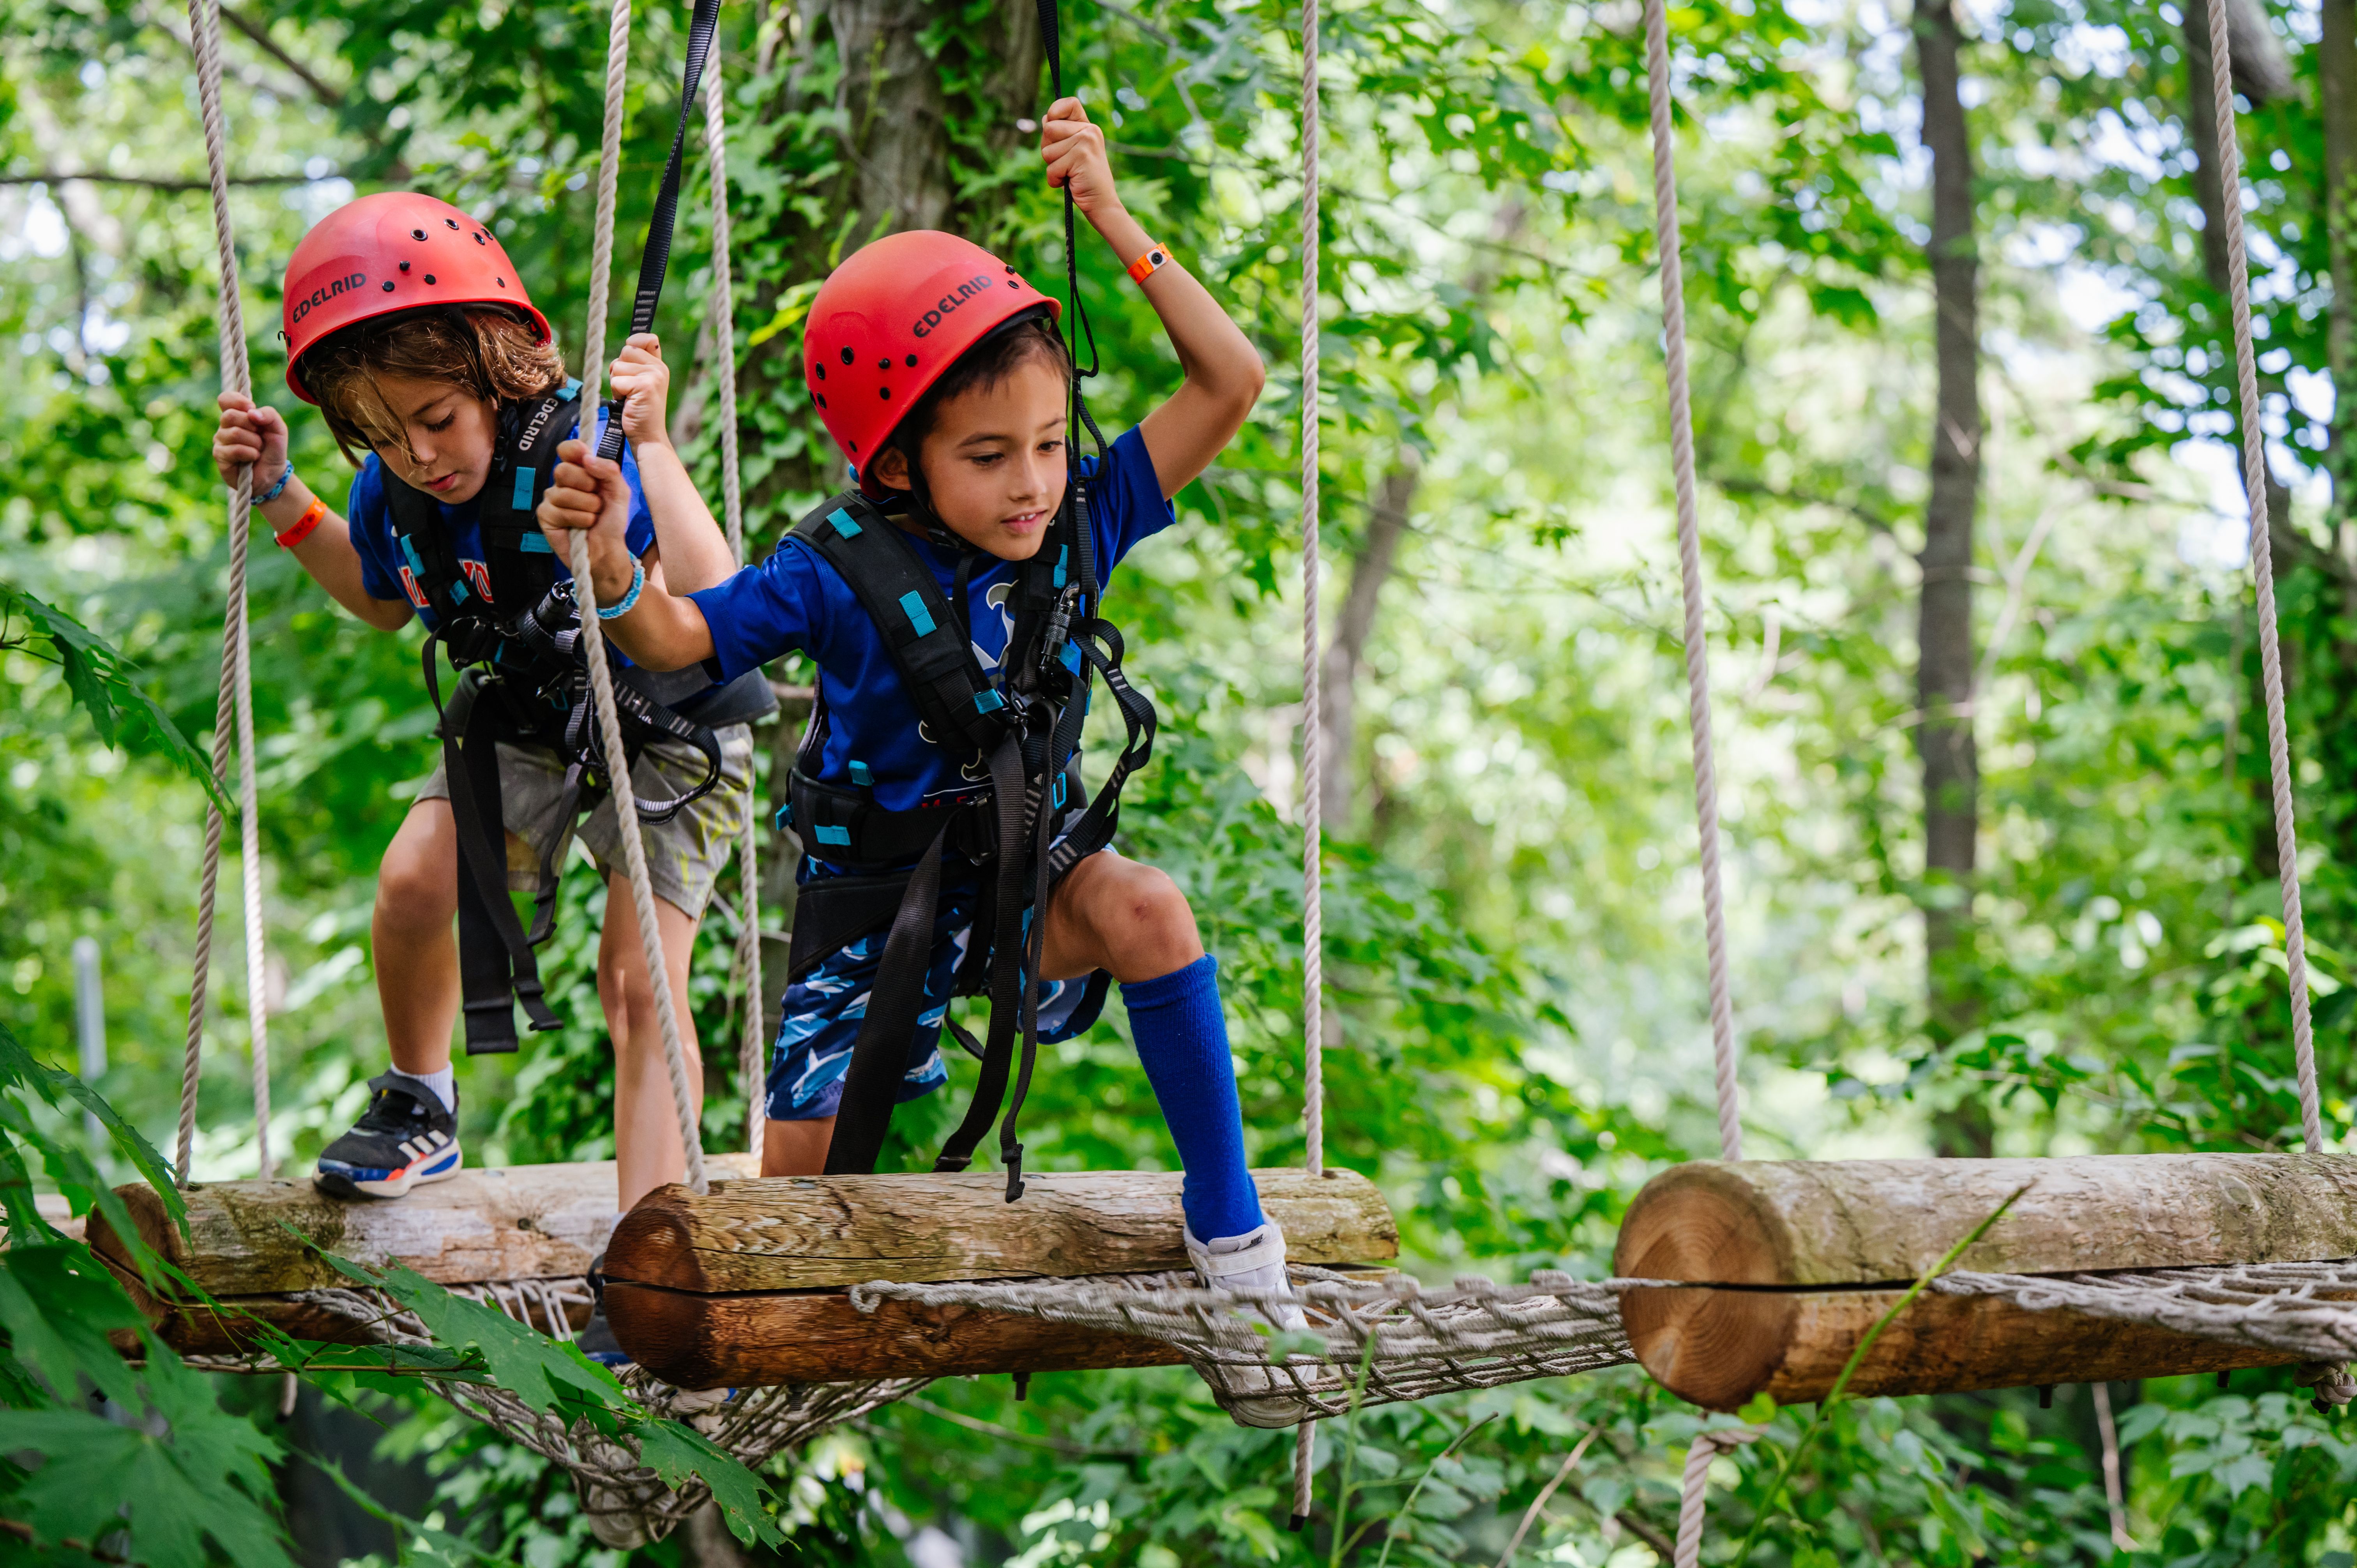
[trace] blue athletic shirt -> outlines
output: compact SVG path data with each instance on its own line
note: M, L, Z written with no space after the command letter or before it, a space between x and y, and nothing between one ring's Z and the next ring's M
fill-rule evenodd
M404 561L385 492L385 482L380 459L371 452L353 479L346 510L352 543L361 557L363 588L374 599L408 601L429 629L436 628L438 618L425 603L422 585L414 585ZM480 539L477 498L456 505L436 502L458 564L471 591L490 599L491 586ZM641 489L634 456L626 443L619 463L630 499L626 540L633 556L643 556L655 543L655 531ZM570 580L570 571L560 555L555 563L559 578ZM502 613L514 613L530 606L501 607ZM602 433L604 419L601 408L597 425Z
M765 560L691 597L700 607L713 637L719 678L726 681L791 651L804 651L815 661L830 726L819 773L823 782L848 785L852 758L860 760L873 778L873 800L885 810L909 810L931 798L960 791L988 776L979 757L963 766L961 757L920 735L919 715L876 626L846 581L802 541L790 537ZM1082 458L1082 472L1090 478L1090 511L1100 582L1134 546L1172 523L1174 509L1163 496L1141 434L1134 427L1112 443L1100 475L1094 456ZM996 677L1012 631L1013 610L1007 607L1017 564L999 561L970 578L966 610L975 654L985 674ZM953 591L959 553L903 533L932 571L945 596Z

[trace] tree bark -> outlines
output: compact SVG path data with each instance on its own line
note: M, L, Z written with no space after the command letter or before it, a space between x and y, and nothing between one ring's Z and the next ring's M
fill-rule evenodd
M1321 783L1321 811L1328 827L1340 832L1351 821L1356 800L1356 686L1374 623L1382 590L1393 573L1419 476L1411 454L1385 474L1369 517L1365 536L1353 560L1350 586L1332 639L1324 656L1323 683L1324 758Z
M981 1173L771 1178L722 1183L701 1198L674 1185L651 1195L617 1227L607 1250L606 1275L675 1293L719 1294L845 1287L881 1278L904 1283L1149 1273L1187 1269L1177 1172L1046 1173L1028 1178L1025 1198L1008 1205L1001 1176ZM1283 1228L1292 1261L1321 1264L1377 1262L1397 1255L1397 1230L1379 1191L1364 1177L1344 1171L1322 1178L1290 1168L1254 1173L1264 1208Z
M1916 1278L2017 1193L2009 1208L1956 1263L1965 1270L2036 1274L2339 1260L2357 1250L2357 1158L2339 1155L2177 1155L2063 1159L1702 1163L1674 1168L1647 1184L1625 1217L1613 1264L1617 1275L1690 1283L1688 1288L1631 1291L1623 1296L1623 1320L1639 1359L1672 1392L1714 1409L1737 1409L1763 1390L1784 1404L1823 1399L1865 1334ZM1925 1294L1876 1343L1848 1389L1861 1396L2150 1377L2290 1362L2296 1356L2066 1311L2026 1311L2000 1300Z
M1971 575L1983 426L1977 387L1977 258L1969 128L1960 93L1960 31L1951 0L1922 0L1915 11L1914 30L1923 95L1922 138L1932 162L1931 256L1935 306L1936 392L1920 603L1917 743L1922 768L1925 839L1924 907L1928 1022L1934 1044L1946 1045L1976 1027L1980 1014L1972 908L1977 832L1977 760L1971 705L1975 668ZM1994 1129L1986 1105L1970 1095L1935 1118L1934 1137L1943 1155L1986 1155Z
M1176 1364L1183 1359L1176 1349L1156 1339L976 1308L930 1307L887 1300L871 1316L853 1307L845 1291L762 1292L705 1296L617 1281L607 1286L606 1306L618 1340L652 1374L681 1388L743 1387L890 1378L1117 1369Z
M184 1240L154 1189L137 1183L118 1189L145 1243L214 1296L231 1297L340 1288L350 1283L318 1256L323 1251L373 1268L399 1263L444 1286L584 1275L595 1255L605 1248L618 1204L615 1165L608 1162L468 1170L395 1201L332 1199L307 1181L266 1180L197 1184L186 1189L188 1238ZM131 1253L100 1213L89 1220L89 1244L102 1257L129 1270ZM734 1153L710 1155L715 1180L753 1176L758 1159Z

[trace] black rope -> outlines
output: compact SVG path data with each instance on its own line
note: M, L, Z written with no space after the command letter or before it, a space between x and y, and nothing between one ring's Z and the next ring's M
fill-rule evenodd
M630 336L652 330L673 246L686 137L700 99L701 80L716 28L720 0L695 0L683 81L680 117L650 223L631 317ZM624 440L621 420L624 397L609 396L605 403L607 423L598 445L597 455L608 460L619 459Z

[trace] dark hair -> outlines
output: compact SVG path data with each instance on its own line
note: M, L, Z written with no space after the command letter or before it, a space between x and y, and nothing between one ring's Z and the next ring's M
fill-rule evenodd
M348 460L358 462L354 448L407 448L404 423L387 403L376 381L382 375L448 382L486 402L518 401L544 395L564 382L566 374L554 343L539 338L530 323L495 306L478 308L438 308L359 322L328 338L302 356L301 374Z
M976 391L988 392L1005 383L1016 371L1031 363L1043 363L1061 378L1070 379L1073 363L1051 317L1042 315L1011 320L974 345L956 360L914 404L884 442L883 450L899 450L911 475L911 494L930 510L920 458L922 446L934 428L942 404Z

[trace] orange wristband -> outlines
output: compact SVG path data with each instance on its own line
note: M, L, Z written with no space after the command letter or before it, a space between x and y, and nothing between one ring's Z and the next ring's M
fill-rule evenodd
M315 497L297 521L287 529L274 535L276 543L283 548L292 548L298 545L311 534L328 512L328 504L322 499Z
M1171 262L1171 257L1167 248L1159 243L1152 243L1143 254L1130 263L1127 269L1128 274L1134 281L1143 284L1146 278Z

